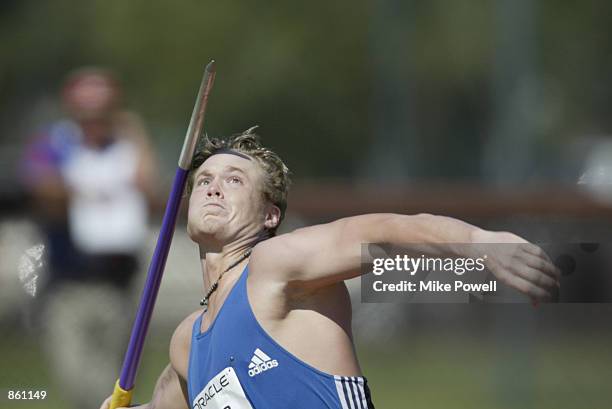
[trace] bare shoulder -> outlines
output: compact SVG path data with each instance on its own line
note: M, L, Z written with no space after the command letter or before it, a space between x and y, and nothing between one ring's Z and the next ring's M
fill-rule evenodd
M334 222L305 227L280 235L271 238L257 244L254 249L251 258L250 264L253 266L262 267L266 270L290 269L300 264L303 257L308 256L311 251L317 247L317 243L321 243L333 228L343 222L339 220Z
M202 310L197 310L192 313L183 320L177 327L174 332L170 342L170 361L172 366L175 370L183 379L187 378L189 355L192 331L194 323L202 312Z
M299 243L300 237L304 229L299 229L292 232L273 237L257 244L254 248L249 261L250 278L254 278L257 281L267 281L281 276L299 264L300 256L300 247Z
M253 256L275 259L279 256L283 257L289 254L295 256L296 253L302 253L311 251L344 237L351 235L363 225L377 221L381 215L377 214L369 214L367 215L355 216L338 219L327 223L309 226L300 228L288 233L273 237L258 244L253 251Z
M288 233L271 238L256 245L250 259L251 271L258 281L292 282L298 285L317 281L317 286L322 286L339 281L345 277L339 275L332 279L326 279L327 276L333 276L335 272L341 274L348 270L352 270L353 264L359 265L359 258L355 263L355 254L360 255L359 239L352 237L355 224L359 219L354 217L341 219L327 223L301 228ZM349 269L345 264L350 264Z

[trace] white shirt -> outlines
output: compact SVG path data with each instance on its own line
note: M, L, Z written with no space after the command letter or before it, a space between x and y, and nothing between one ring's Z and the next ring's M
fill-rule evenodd
M148 215L146 199L136 185L136 177L139 155L136 145L126 140L119 140L102 149L94 149L81 145L76 146L62 166L62 173L67 186L71 190L72 198L69 205L69 218L71 233L76 246L82 250L91 253L132 253L139 250L146 232Z

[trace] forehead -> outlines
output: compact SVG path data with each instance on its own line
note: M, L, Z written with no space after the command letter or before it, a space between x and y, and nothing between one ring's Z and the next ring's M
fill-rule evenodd
M219 153L213 155L204 161L201 166L197 169L196 174L205 173L216 173L234 170L242 171L246 175L254 178L259 176L261 171L257 161L245 155L236 153Z

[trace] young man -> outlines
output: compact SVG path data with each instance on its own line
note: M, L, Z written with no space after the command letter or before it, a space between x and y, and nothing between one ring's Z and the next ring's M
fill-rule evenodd
M373 214L347 218L277 236L275 232L284 217L289 180L287 168L276 154L261 146L251 129L226 141L208 141L195 157L190 182L188 234L199 245L207 307L190 315L177 327L170 344L170 361L156 385L151 403L140 408L172 409L247 408L373 408L366 380L362 375L352 342L350 301L344 280L360 275L361 243L427 244L442 243L526 243L511 254L493 254L487 259L488 267L499 280L537 300L547 300L558 283L559 273L539 248L510 233L486 231L454 219L424 214L417 215Z

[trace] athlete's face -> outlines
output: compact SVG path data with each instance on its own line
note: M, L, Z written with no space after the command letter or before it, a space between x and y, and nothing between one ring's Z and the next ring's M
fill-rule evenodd
M262 189L264 177L263 171L254 158L236 153L220 153L210 157L197 169L194 178L193 189L189 200L188 223L188 232L193 241L203 244L210 242L228 242L257 234L270 224L270 210L274 211L273 206L264 200Z

